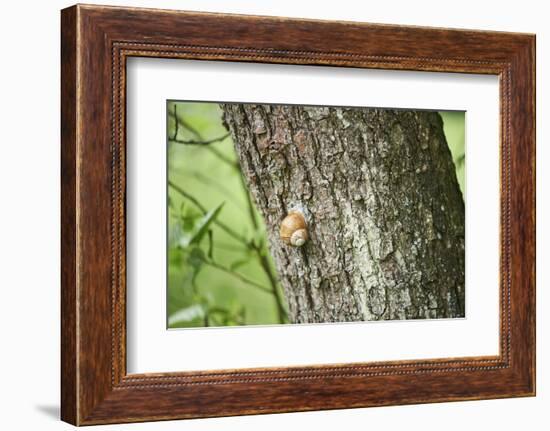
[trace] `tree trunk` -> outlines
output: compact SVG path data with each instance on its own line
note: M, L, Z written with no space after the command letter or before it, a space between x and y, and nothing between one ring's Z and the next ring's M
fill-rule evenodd
M455 167L444 135L442 119L437 112L350 108L222 104L224 121L234 140L243 174L267 226L270 249L275 261L288 304L290 322L297 323L464 317L465 310L464 202L456 177ZM279 237L279 223L291 209L299 209L306 215L310 240L302 247L294 248L284 244Z

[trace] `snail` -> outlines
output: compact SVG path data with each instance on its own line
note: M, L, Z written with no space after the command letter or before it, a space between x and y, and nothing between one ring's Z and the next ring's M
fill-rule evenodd
M307 227L304 215L299 211L291 210L281 223L280 230L280 238L285 244L297 247L303 246L308 238L308 234Z

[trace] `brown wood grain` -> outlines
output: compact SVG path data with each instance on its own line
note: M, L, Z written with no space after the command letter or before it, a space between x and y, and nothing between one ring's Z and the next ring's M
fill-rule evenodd
M76 291L76 175L76 63L77 59L76 44L76 8L67 9L62 15L61 40L61 136L62 143L61 154L61 244L62 265L61 270L61 312L62 316L61 325L61 416L66 420L72 423L77 423L77 353L76 349L77 343L76 312L77 308Z
M78 425L198 417L328 409L535 395L535 40L534 35L352 23L79 5L62 11L62 328L62 420ZM498 357L445 358L430 360L279 368L126 375L125 324L125 151L126 58L136 56L312 65L493 74L500 76L501 134L501 178L500 353Z

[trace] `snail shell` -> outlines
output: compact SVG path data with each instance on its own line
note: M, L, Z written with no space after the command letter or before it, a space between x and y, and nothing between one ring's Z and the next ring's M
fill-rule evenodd
M303 246L308 238L308 233L305 219L302 213L298 211L290 211L288 215L282 220L280 228L280 238L285 244L297 247Z

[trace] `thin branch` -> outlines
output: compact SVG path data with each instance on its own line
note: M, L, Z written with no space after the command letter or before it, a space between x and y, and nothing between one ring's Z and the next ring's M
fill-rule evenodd
M250 279L243 275L213 261L203 259L203 262L208 265L212 266L212 267L227 273L233 276L243 282L259 289L268 294L272 294L272 290Z
M222 153L216 148L211 146L207 146L206 149L208 150L219 159L233 168L240 171L240 167L238 162L229 158Z
M229 165L233 168L240 169L238 162L235 161L228 158L215 148L208 146L209 143L218 142L228 137L229 133L222 137L216 138L211 142L207 140L192 126L182 118L175 116L174 113L169 113L169 115L174 116L176 123L181 125L188 130L191 134L195 136L196 140L187 140L189 141L171 139L172 142L193 145L207 145L207 149L214 155L218 158L225 163Z
M206 208L193 196L185 191L181 188L169 180L167 184L184 197L190 201L204 214L208 213L207 212ZM225 231L229 235L241 242L247 246L249 246L249 242L244 238L232 229L225 224L215 219L213 222L215 224Z
M285 323L287 315L286 311L283 304L283 300L279 292L277 279L270 266L267 258L256 245L253 245L262 268L268 277L270 284L271 288L271 292L275 298L280 323Z
M175 131L173 136L171 140L176 140L178 135L179 129L179 124L177 113L177 104L174 104L174 111L173 115L175 120Z
M212 229L209 229L208 232L208 257L209 259L213 259L213 234Z
M205 145L209 145L213 143L221 142L230 136L229 132L226 134L219 137L208 140L187 140L177 139L174 135L174 137L170 139L170 141L178 144L191 145L199 145L197 146ZM177 120L176 123L178 123Z
M199 140L203 140L201 134L184 119L183 118L175 117L175 120L188 130ZM174 116L174 114L173 113L169 113L169 115Z
M276 301L278 316L280 323L284 323L287 315L283 303L278 287L278 283L276 275L273 272L268 259L262 252L261 248L257 244L253 243L251 246L255 252L261 266L268 278L270 283L271 289ZM249 192L246 186L242 173L239 174L243 191L245 195L250 219L255 231L259 229L259 224L257 220L254 206Z
M167 184L171 187L184 197L190 201L204 214L208 213L207 212L206 208L193 196L185 191L174 183L169 180Z
M195 178L200 182L206 186L218 189L222 193L224 197L231 200L235 205L238 209L246 214L246 210L241 207L239 200L231 190L215 181L213 181L207 176L203 174L199 171L190 171L191 175Z

